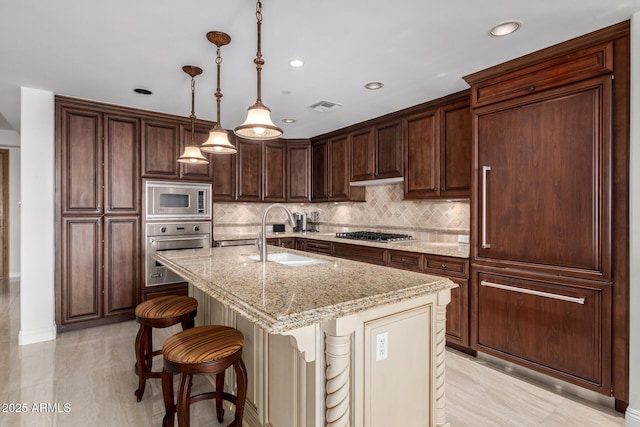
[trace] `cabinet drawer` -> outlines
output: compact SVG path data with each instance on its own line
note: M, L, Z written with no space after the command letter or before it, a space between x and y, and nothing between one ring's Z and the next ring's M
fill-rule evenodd
M491 79L486 80L481 83L473 85L472 94L472 102L473 108L542 91L600 75L613 72L613 41L581 50L568 55L546 61Z
M592 389L602 392L610 382L608 371L610 342L609 334L610 326L610 285L595 284L591 287L551 283L516 277L480 273L476 277L475 286L477 322L474 329L476 349L494 354Z
M310 252L321 253L331 255L331 243L329 242L309 240L305 240L304 246L304 250Z
M386 265L386 249L359 245L354 245L337 243L333 243L333 248L332 255L336 257L345 258L357 261L380 265Z
M388 250L388 266L396 268L419 272L422 272L422 255L418 253L412 252L397 251L393 250Z
M425 255L425 261L424 272L430 274L442 275L466 278L468 278L468 260L466 259L450 257L429 255Z

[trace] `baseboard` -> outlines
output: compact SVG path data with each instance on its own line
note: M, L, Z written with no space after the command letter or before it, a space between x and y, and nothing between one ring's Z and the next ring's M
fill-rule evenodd
M640 411L632 408L628 407L625 413L625 423L626 427L640 427Z
M56 339L56 325L52 323L51 327L37 329L31 330L20 330L18 340L19 338L19 345L25 345L48 341Z

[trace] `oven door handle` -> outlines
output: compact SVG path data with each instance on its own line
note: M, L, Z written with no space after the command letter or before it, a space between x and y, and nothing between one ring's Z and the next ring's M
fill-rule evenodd
M202 246L195 246L191 247L184 247L172 248L162 249L158 249L154 252L173 251L179 250L194 249L201 249L204 247Z
M156 237L151 238L151 243L161 242L182 241L193 241L206 239L206 236L200 236L198 237L177 237L173 238L167 237L154 238Z

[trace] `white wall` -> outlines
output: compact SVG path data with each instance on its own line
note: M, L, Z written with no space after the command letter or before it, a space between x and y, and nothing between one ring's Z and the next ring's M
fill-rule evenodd
M20 150L20 136L16 131L0 130L0 148L9 150L9 228L9 278L20 277Z
M632 15L631 26L631 140L630 165L630 308L630 353L629 357L630 365L630 387L629 406L626 413L626 426L631 427L640 427L640 328L637 327L640 323L640 53L640 11Z
M22 156L21 169L21 226L20 230L21 248L21 260L20 321L19 344L22 345L56 339L54 285L54 204L55 178L54 171L55 157L54 94L50 92L22 87L21 92L21 152Z

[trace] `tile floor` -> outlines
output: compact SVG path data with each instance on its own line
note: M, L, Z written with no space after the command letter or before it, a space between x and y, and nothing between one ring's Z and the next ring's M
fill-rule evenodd
M134 394L137 384L133 369L134 360L133 347L137 326L133 321L61 334L53 341L18 347L19 315L19 281L0 280L0 412L0 426L46 427L51 426L69 427L160 426L164 412L160 385L157 380L150 380L142 402L137 403ZM591 404L576 398L555 393L489 367L483 362L454 351L448 351L446 376L447 414L452 427L473 426L496 426L515 427L526 426L589 427L625 426L624 417L612 410ZM197 404L192 411L192 426L218 426L211 405ZM208 385L202 380L195 384L194 391ZM160 340L174 332L171 328L163 331ZM15 411L24 407L27 411L21 414Z

